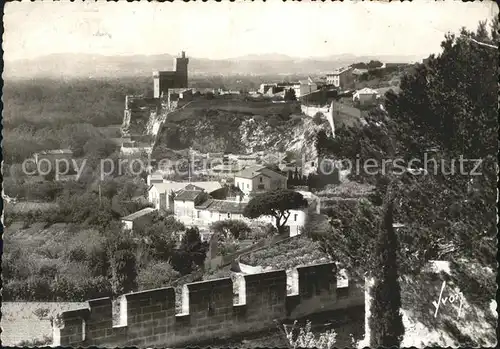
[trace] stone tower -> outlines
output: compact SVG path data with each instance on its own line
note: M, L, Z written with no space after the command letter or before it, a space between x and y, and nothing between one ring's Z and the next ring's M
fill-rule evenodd
M188 87L188 70L189 58L187 58L184 51L182 51L181 56L177 58L176 57L175 63L176 79L177 79L176 83L177 87L183 88L184 87Z
M174 60L174 66L172 71L157 71L153 72L153 82L154 98L158 98L162 96L162 95L167 96L170 89L180 88L184 88L188 87L188 67L189 59L185 55L184 50L179 57Z

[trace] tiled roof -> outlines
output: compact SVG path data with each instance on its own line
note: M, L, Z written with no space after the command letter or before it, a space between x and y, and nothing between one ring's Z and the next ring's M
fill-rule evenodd
M378 91L373 89L371 89L367 87L364 88L360 90L356 91L356 94L378 94Z
M204 192L197 190L181 190L181 191L177 193L174 199L176 201L194 201Z
M203 189L208 193L212 192L221 188L222 188L222 186L219 182L215 181L209 181L205 182L191 182L192 185L199 187Z
M154 187L161 193L179 192L177 191L184 189L190 185L198 187L204 190L208 193L210 193L223 187L219 182L213 181L208 181L206 182L174 182L152 183L152 187Z
M202 209L207 210L212 212L231 213L242 213L247 203L234 201L220 200L209 199L204 202L196 207L196 209Z
M268 168L264 168L258 172L268 176L269 177L274 177L279 176L285 178L287 178L287 176L278 172L275 171Z
M138 218L151 213L156 210L154 209L149 207L133 213L127 216L120 218L123 220L132 221Z
M264 168L264 166L250 166L252 167L248 167L235 174L235 177L250 178L250 179L253 178L258 175L260 170Z
M236 177L251 179L259 175L263 175L269 177L278 177L276 176L285 177L286 179L287 176L272 170L264 166L251 166L235 174L235 178Z
M150 188L150 191L152 187L156 188L160 193L165 193L169 194L172 192L176 192L185 188L189 183L187 182L165 182L161 183L152 183L152 184Z

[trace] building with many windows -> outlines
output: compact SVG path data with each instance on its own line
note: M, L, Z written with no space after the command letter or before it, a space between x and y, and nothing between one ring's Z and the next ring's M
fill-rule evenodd
M326 74L326 84L333 85L342 89L347 89L353 86L354 81L354 77L352 73L354 68L350 67L341 68L334 71Z

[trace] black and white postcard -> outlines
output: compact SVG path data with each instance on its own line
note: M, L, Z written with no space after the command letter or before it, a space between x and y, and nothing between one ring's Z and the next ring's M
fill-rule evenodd
M1 345L13 347L185 348L264 347L329 349L376 347L488 347L497 345L497 229L499 10L494 1L246 1L61 1L10 1L4 6L2 118L2 171L3 225Z

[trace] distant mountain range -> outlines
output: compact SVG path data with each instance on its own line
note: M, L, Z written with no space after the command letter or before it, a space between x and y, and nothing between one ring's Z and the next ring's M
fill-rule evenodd
M153 55L111 56L84 54L63 53L43 56L34 59L8 60L4 61L4 78L50 77L98 77L151 75L154 70L172 70L175 56L169 54ZM383 62L402 63L420 61L425 57L413 56L391 56L387 55L373 56L359 56L348 54L335 55L324 57L298 58L279 54L266 54L262 55L249 55L227 59L214 60L203 58L190 57L189 68L190 75L234 75L238 74L247 75L296 74L321 74L343 66L357 62L367 62L371 60L379 60Z

